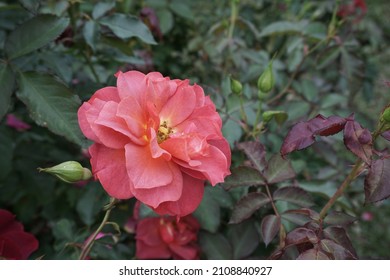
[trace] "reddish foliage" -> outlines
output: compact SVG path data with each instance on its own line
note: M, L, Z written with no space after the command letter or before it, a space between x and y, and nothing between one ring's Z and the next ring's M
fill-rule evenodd
M24 231L23 225L19 222L15 220L15 216L7 210L0 209L0 259L19 259L17 260L27 259L33 251L34 252L38 247L38 242L36 238L31 234Z

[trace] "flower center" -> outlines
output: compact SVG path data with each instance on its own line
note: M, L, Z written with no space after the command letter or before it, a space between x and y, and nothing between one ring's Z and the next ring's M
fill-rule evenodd
M167 123L168 122L164 121L163 122L160 126L157 133L157 139L159 144L168 139L170 134L174 132L173 131L172 128L168 127Z

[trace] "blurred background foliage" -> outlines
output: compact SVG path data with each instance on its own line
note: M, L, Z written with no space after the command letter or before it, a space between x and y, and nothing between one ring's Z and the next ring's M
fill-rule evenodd
M0 207L10 210L40 242L40 248L31 258L56 259L77 259L80 246L98 225L103 215L102 208L109 200L98 182L91 181L73 185L65 184L46 174L39 174L36 168L50 166L68 160L77 160L89 167L86 151L88 144L77 127L77 107L100 87L116 84L114 74L120 70L158 71L172 78L188 79L201 85L215 102L224 122L223 132L233 148L235 143L259 137L269 155L278 153L289 128L298 121L306 120L318 114L346 117L353 113L358 121L370 130L374 129L381 111L389 101L389 6L385 0L365 1L246 0L234 1L149 0L94 1L72 0L22 0L0 2ZM194 215L202 224L199 239L203 259L264 259L270 255L274 247L264 245L260 232L261 218L273 211L270 207L261 208L249 219L237 225L229 223L235 204L251 187L247 186L227 191L218 186L206 188L204 200ZM319 210L334 192L349 171L354 158L344 147L340 136L324 138L308 149L289 156L300 186L313 196L315 204L314 209ZM390 231L389 224L390 206L388 200L373 206L364 206L363 183L357 179L335 208L358 218L348 232L360 258L367 259L389 258ZM117 224L105 228L110 234L99 240L90 255L95 259L134 259L135 246L133 230L123 228L133 213L134 201L122 201L113 213L111 220ZM276 85L269 94L258 93L257 80L272 59ZM288 113L288 120L282 124L272 121L264 123L261 131L257 130L260 121L258 107L263 111L272 110ZM21 132L7 122L8 114L12 114L32 127ZM241 97L231 92L230 77L240 81L244 87ZM234 149L232 166L238 166L246 160L243 154ZM153 216L152 210L141 206L140 217ZM281 211L292 208L288 202L280 201L276 205ZM385 149L388 144L380 139L377 150ZM292 223L282 221L288 230L294 227Z

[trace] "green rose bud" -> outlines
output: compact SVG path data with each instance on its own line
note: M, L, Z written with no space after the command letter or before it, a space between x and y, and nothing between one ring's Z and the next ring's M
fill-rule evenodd
M390 123L390 107L389 107L387 108L386 108L382 114L382 119L386 122Z
M230 77L230 84L231 90L234 94L239 95L241 95L243 86L242 85L239 81L234 79Z
M270 92L274 86L275 82L273 73L272 68L272 60L270 63L262 74L259 78L257 84L258 88L261 92L266 93Z
M55 176L61 180L68 183L74 183L80 181L89 179L92 177L92 173L89 169L85 168L79 163L75 161L67 161L55 166L47 168L38 168L39 171L42 172L41 171L49 173Z

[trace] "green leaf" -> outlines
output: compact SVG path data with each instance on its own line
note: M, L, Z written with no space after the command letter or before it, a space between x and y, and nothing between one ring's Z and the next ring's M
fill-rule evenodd
M92 15L93 19L97 19L99 18L115 7L115 2L107 2L109 3L103 2L98 2L94 7L93 12L92 10Z
M31 12L35 14L36 13L37 13L40 6L40 0L19 0L20 4L26 9Z
M303 27L307 24L304 22L294 22L284 21L280 21L278 22L274 22L264 28L263 29L259 35L260 37L264 37L266 36L283 34L294 33L302 33L303 29Z
M20 90L17 94L18 98L27 106L30 112L31 116L37 124L46 127L54 133L63 136L67 139L81 146L86 146L87 144L81 131L78 124L77 112L81 102L79 98L75 95L63 84L59 82L49 75L30 72L20 74Z
M14 79L15 81L14 75L11 69L8 65L1 63L0 64L0 86L1 90L0 97L0 120L2 119L7 112L9 108L13 91L14 85Z
M248 257L256 248L260 242L260 239L253 220L248 220L238 225L230 225L227 232L227 236L233 248L233 259L242 259Z
M208 260L231 260L233 256L231 245L228 241L221 233L213 234L206 232L201 232L199 235L199 243L202 250L206 255Z
M58 37L65 29L69 24L69 19L65 18L59 18L53 15L44 14L46 15L39 15L25 22L14 30L10 34L5 44L5 51L9 59L13 59L29 53L44 46Z
M234 201L232 197L229 192L228 192L220 186L217 185L217 186L211 188L210 192L213 198L220 206L220 207L229 208L233 208L234 204Z
M1 157L0 164L0 182L5 179L12 169L13 161L12 162L13 157L14 145L15 147L14 142L11 136L7 132L4 127L0 127L0 153Z
M264 180L260 174L256 169L250 167L244 166L243 166L231 169L231 175L225 178L225 182L221 185L226 189L229 190L233 188L245 186L261 185L264 184Z
M274 239L276 235L279 231L281 222L280 218L275 215L268 215L263 218L263 219L261 223L261 232L263 239L264 242L266 246Z
M99 20L99 23L111 29L115 35L122 39L127 39L133 37L137 37L147 44L156 44L156 43L151 32L145 24L138 18L132 15L116 14L104 17Z
M298 187L284 187L276 190L273 194L273 199L276 200L280 200L285 201L304 207L309 207L313 205L314 204L310 195L304 190Z
M90 21L86 22L83 28L83 35L86 42L92 49L94 52L96 49L96 45L98 38L99 32L99 28L100 26L94 21Z
M292 167L290 162L287 160L282 158L280 154L276 154L272 156L268 162L268 165L264 172L264 175L267 180L268 184L272 184L284 181L295 177L295 173Z
M162 34L166 34L167 33L173 28L174 24L174 19L172 13L167 9L160 9L162 10L157 10L156 13L158 17Z
M99 194L101 194L101 190L98 186L94 186L87 189L86 190L79 200L76 207L81 219L86 225L90 226L94 223L96 215L99 213L102 208L103 205L101 200Z
M198 220L200 224L202 229L206 230L213 233L217 231L220 224L220 207L216 200L214 199L212 194L213 190L211 187L206 187L204 195L201 203L194 213L193 212L194 217Z
M66 219L61 219L55 224L52 230L53 234L57 240L65 240L70 242L73 241L74 235L74 228L75 226L74 221L73 221Z
M253 213L265 205L270 202L270 200L264 193L258 192L252 192L241 198L237 203L234 209L233 210L229 223L236 224L234 223L239 223L252 216Z
M194 15L190 6L189 5L190 1L176 0L171 0L173 1L169 4L169 8L175 13L180 16L190 20L194 18Z

